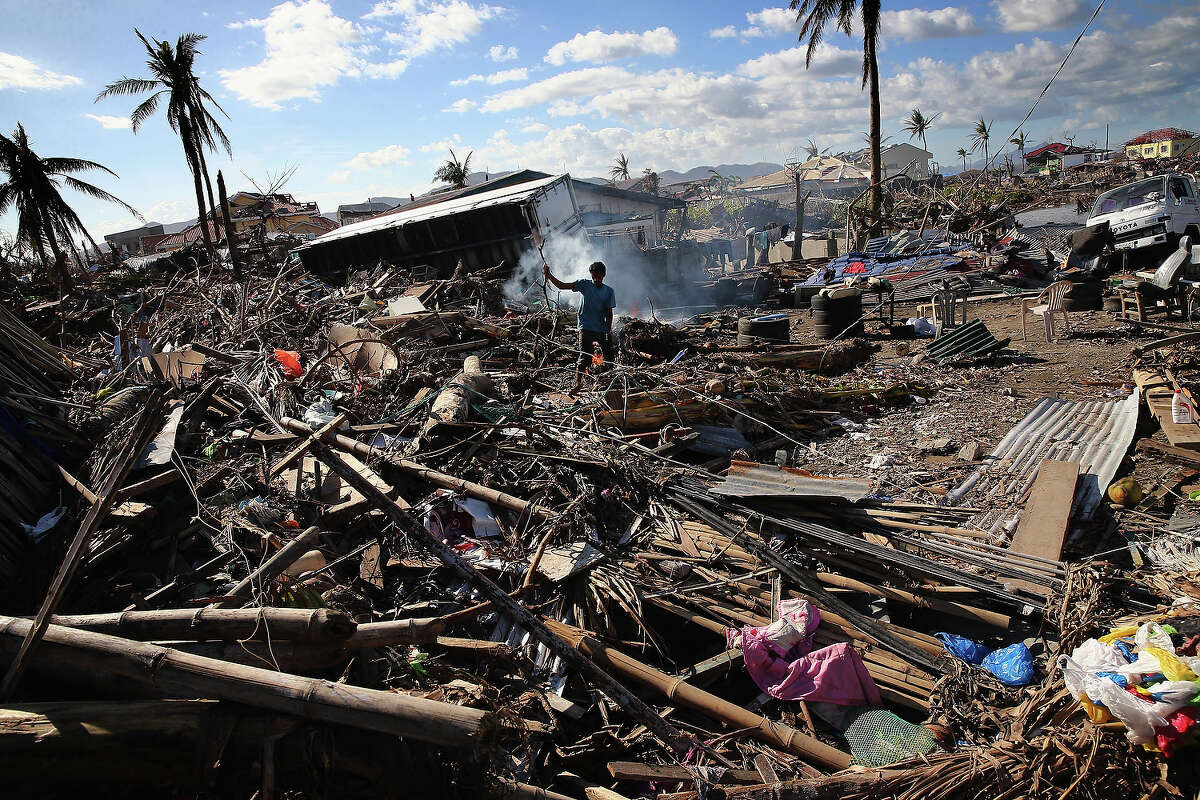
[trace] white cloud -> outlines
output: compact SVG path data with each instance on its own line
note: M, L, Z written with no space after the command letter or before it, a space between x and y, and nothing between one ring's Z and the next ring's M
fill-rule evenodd
M506 46L498 44L491 47L488 52L491 59L496 62L505 62L518 58L519 52L517 46Z
M562 73L520 88L511 89L489 97L481 106L481 110L488 112L501 112L548 103L557 100L594 94L623 84L633 80L635 76L624 68L616 67L591 67Z
M370 12L364 15L362 19L378 19L415 13L416 7L416 0L381 0L374 4Z
M450 86L463 86L468 84L485 82L490 85L496 85L504 83L524 81L528 79L528 71L525 67L499 71L488 75L474 74L464 78L450 81Z
M85 112L84 116L93 120L98 123L105 129L127 129L131 128L131 122L130 118L126 117L106 115L97 115Z
M473 110L478 106L475 102L466 98L462 98L450 104L444 111L458 113L465 113Z
M881 15L881 29L884 37L893 37L908 41L916 41L978 34L982 31L970 11L964 8L949 6L943 8L930 10L918 9L908 9L897 11L883 11Z
M1089 15L1092 9L1082 0L1060 0L1049 4L1041 0L993 0L992 4L1003 30L1010 32L1032 32L1058 29L1083 20Z
M220 72L225 87L252 104L278 111L288 99L319 101L321 90L346 78L395 79L405 72L414 58L465 41L480 31L484 21L498 15L503 10L489 5L473 5L463 0L380 0L362 19L379 20L391 30L374 25L358 24L335 15L327 0L287 0L273 7L267 17L230 23L232 29L262 29L266 56L258 64ZM381 50L379 41L388 42L391 51L386 60L378 61L371 57Z
M402 17L402 30L385 33L385 40L401 47L406 55L413 57L465 42L480 32L484 22L498 16L502 9L484 4L476 6L461 0L449 0L449 2L420 2L407 5L415 6L415 10L399 12Z
M782 8L766 8L756 12L750 12L746 14L747 21L754 27L764 31L770 35L780 35L794 32L799 28L796 12Z
M737 72L753 78L777 78L785 81L799 74L815 77L822 77L861 74L862 56L861 52L846 50L827 44L821 44L814 55L810 67L805 67L807 47L797 47L764 55L739 65Z
M265 42L265 57L259 64L220 72L224 86L252 105L280 111L283 101L295 99L318 100L321 88L335 84L342 78L361 75L365 63L360 54L361 30L352 23L335 15L325 0L286 1L273 8L265 19L245 21L244 25L262 28Z
M392 144L373 151L359 153L342 165L350 171L357 172L395 167L407 164L410 150L404 146Z
M185 221L196 218L196 204L194 198L189 200L180 199L161 201L143 210L143 215L147 221L156 221L162 223L169 223Z
M578 34L568 41L556 43L549 50L544 60L550 64L563 65L568 61L601 63L643 55L657 55L664 56L673 54L678 46L678 39L672 31L664 26L641 33L627 32L604 33L600 31L592 31L586 34Z
M782 8L765 8L756 12L747 12L745 16L750 26L739 30L733 24L711 30L709 34L711 38L740 38L744 41L753 38L797 33L799 27L796 12Z
M535 122L524 125L521 129L521 132L526 133L538 133L550 130L549 126L544 123L539 122Z
M82 84L82 80L76 76L53 72L42 68L33 62L11 53L0 52L0 90L9 88L24 89L55 89Z

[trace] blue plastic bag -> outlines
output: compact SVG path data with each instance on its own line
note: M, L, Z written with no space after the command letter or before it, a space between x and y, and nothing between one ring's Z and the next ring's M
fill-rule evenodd
M980 664L1004 684L1011 686L1024 686L1031 682L1035 673L1033 658L1031 653L1024 643L1017 643L994 651L987 655Z
M979 665L992 652L990 648L964 637L949 633L942 632L933 634L943 645L944 649L950 654L972 665Z

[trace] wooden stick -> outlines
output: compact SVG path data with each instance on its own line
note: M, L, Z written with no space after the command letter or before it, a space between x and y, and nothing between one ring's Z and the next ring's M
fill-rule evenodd
M783 751L791 753L819 766L829 769L844 769L851 763L849 755L793 728L771 720L651 667L621 652L603 645L582 630L548 618L545 625L592 658L626 676L662 692L672 703L697 710L736 729L748 729L753 737Z
M171 609L152 611L135 611L88 615L55 616L50 620L53 624L142 641L172 639L207 640L255 640L265 638L308 642L341 643L357 631L354 621L345 613L326 609L253 608L249 609L202 608L198 609Z
M617 703L634 719L656 735L669 747L682 756L698 744L656 713L652 708L553 632L538 618L510 597L497 585L459 557L457 553L431 534L409 511L400 507L323 442L314 439L311 446L313 454L364 496L393 522L398 532L407 534L411 540L422 545L477 589L501 611L509 615L515 624L520 625Z
M546 521L557 515L554 511L494 489L431 469L419 463L382 451L348 437L336 434L328 438L328 442L340 449L368 458L381 458L394 467L437 486L461 492L477 499ZM285 417L279 422L290 430L303 434L312 435L312 429L301 421ZM353 485L353 481L346 480Z
M498 723L489 713L422 698L319 680L187 654L174 649L47 623L43 636L43 646L33 653L33 662L110 674L175 694L229 700L311 719L335 723L447 746L470 746ZM0 616L0 652L11 654L20 647L17 637L28 637L35 624L26 619Z
M9 699L19 682L28 658L47 629L50 617L61 601L81 561L92 532L113 506L120 486L140 453L144 443L161 421L162 394L153 389L148 396L144 407L113 467L109 473L74 537L32 624L28 626L26 635L0 686L0 699Z
M317 540L319 532L317 525L307 529L283 547L236 585L230 592L230 596L214 603L215 607L224 607L243 601L245 592L253 585L263 585L268 584L306 553Z

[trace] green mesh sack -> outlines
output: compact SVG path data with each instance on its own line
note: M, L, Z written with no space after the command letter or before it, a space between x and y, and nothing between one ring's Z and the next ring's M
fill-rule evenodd
M870 767L879 767L916 756L928 754L938 748L937 740L927 728L913 724L882 708L868 708L853 721L845 731L844 735L849 745L855 763Z

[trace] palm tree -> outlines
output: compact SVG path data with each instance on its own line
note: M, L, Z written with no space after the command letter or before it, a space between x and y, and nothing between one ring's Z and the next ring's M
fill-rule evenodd
M963 160L964 168L964 173L967 169L967 164L966 160L969 153L965 148L959 147L955 154Z
M98 247L75 212L60 195L60 184L94 198L118 204L140 219L140 214L132 207L99 187L73 177L71 173L99 170L117 177L110 169L93 161L70 157L40 157L32 149L23 126L19 122L11 138L0 134L0 171L7 179L0 187L0 215L15 207L17 215L17 242L37 253L42 262L48 263L50 279L68 292L71 287L70 277L65 268L65 257L61 248L63 243L73 248L73 235L82 235L98 253ZM45 249L47 244L53 256L52 262L47 259Z
M922 149L928 151L926 140L926 136L934 121L940 116L940 112L935 114L931 117L925 117L922 113L919 108L913 108L910 115L903 123L903 129L908 132L910 140L917 137L921 142Z
M1022 173L1026 172L1027 166L1025 162L1025 153L1028 140L1027 134L1019 129L1017 134L1008 141L1017 146L1019 150L1022 162Z
M210 104L229 117L211 95L201 87L194 71L195 57L200 54L197 46L208 37L192 33L180 35L174 46L164 40L148 39L135 28L135 33L145 48L151 79L125 77L106 86L95 98L96 102L109 96L153 93L131 112L132 129L136 133L144 122L155 113L163 96L167 96L167 121L173 131L181 138L188 167L192 171L202 237L211 260L213 253L202 186L207 189L208 204L214 223L218 218L204 153L205 149L215 150L219 144L228 154L232 154L229 139L205 104Z
M631 178L628 159L623 153L619 153L610 172L610 176L614 183L618 181L627 181Z
M463 161L459 162L454 151L449 149L450 158L437 169L434 175L435 179L449 184L455 188L465 188L470 172L470 163L474 151L469 152Z
M863 57L862 87L869 87L870 127L870 158L871 180L869 207L873 231L879 228L882 197L879 74L876 54L879 28L881 0L794 0L790 0L789 7L797 12L797 20L801 22L799 41L807 40L806 69L810 64L822 39L824 27L832 20L836 27L848 35L852 34L855 9L860 12L863 31Z
M985 176L989 166L988 146L989 144L991 126L981 118L977 121L971 138L972 146L972 150L978 149L982 147L985 157L984 170Z
M641 190L647 193L658 196L659 190L659 174L651 168L648 167L643 170L643 176L641 180Z
M818 158L823 154L828 152L829 148L825 148L823 152L814 139L810 138L803 148L804 151L809 160Z

